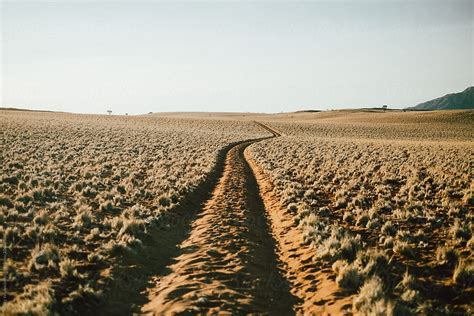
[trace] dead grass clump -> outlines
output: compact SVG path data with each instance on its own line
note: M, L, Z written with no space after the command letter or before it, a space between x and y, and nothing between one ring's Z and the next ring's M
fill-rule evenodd
M454 283L458 284L464 287L470 287L474 285L474 263L471 261L463 260L459 261L459 262L454 270L453 275L453 279Z
M101 263L105 260L104 256L99 253L89 253L87 257L88 262L93 263Z
M76 267L77 263L73 260L67 258L62 260L59 264L59 269L61 277L66 278L77 277L78 273Z
M14 206L13 202L6 196L2 194L0 194L0 206L4 206L8 208L13 208Z
M366 227L367 224L369 220L369 217L367 213L363 212L361 212L358 216L356 221L356 225L360 227Z
M373 218L369 220L366 225L366 228L373 230L375 230L382 226L381 222L379 218Z
M321 207L320 209L319 207L318 214L319 216L325 218L330 217L331 213L331 210L327 207Z
M27 193L21 194L16 198L16 201L22 202L25 206L26 205L34 200L32 195L28 192Z
M401 289L402 293L400 297L404 302L409 303L412 307L416 306L420 299L420 295L419 290L420 286L417 280L411 275L406 271L402 280L397 284L396 288L397 288Z
M349 224L353 224L354 222L354 217L352 213L353 212L345 211L343 217L343 221Z
M7 227L3 232L3 239L7 247L11 248L20 238L20 231L18 227ZM3 225L2 228L3 230Z
M307 200L312 200L317 198L317 195L315 190L313 189L309 189L307 190L306 190L304 194L304 198L309 199Z
M340 246L341 258L351 261L356 257L357 253L361 248L361 239L359 234L355 237L348 235L342 237Z
M132 252L135 250L142 249L143 245L141 240L132 235L126 234L122 234L118 243L125 251Z
M307 244L313 243L315 247L317 243L321 240L322 236L327 234L328 227L325 224L316 214L312 213L304 218L299 222L300 227L302 228L304 240Z
M31 258L28 266L30 271L34 272L35 271L39 271L39 272L47 270L53 270L53 271L57 270L60 259L58 248L54 245L50 243L46 243L41 246L36 246L33 250L31 254Z
M19 220L19 212L15 209L8 209L7 211L7 215L6 217L8 221L17 222L15 221Z
M118 193L122 194L126 194L127 191L125 185L117 185L116 189Z
M332 267L337 276L336 281L340 287L353 290L357 290L362 285L366 279L370 278L375 275L385 275L388 270L389 266L388 267L389 262L388 258L383 251L372 249L367 250L369 251L362 250L358 251L356 258L352 263L345 260L339 260L334 263Z
M455 266L458 260L459 255L458 251L455 248L451 247L441 246L437 248L436 253L436 259L438 264L443 265L447 265L453 267Z
M41 189L35 189L31 191L33 198L35 201L42 202L45 200L45 195L44 197L43 190Z
M393 303L387 298L383 288L383 284L380 278L375 276L366 281L361 288L357 296L354 300L354 309L359 313L366 315L394 315L395 308Z
M123 226L124 220L126 220L126 218L122 217L115 217L111 218L107 218L103 223L104 227L108 229L110 229L118 233Z
M5 183L12 185L17 185L19 182L18 178L14 176L9 176L11 177L5 176L2 180L2 181L0 182Z
M23 293L18 296L12 301L8 302L1 307L2 314L7 315L51 315L51 309L54 303L54 292L49 283L42 283L44 284L34 285L29 284L25 286Z
M38 225L42 225L45 226L49 221L49 216L47 211L46 210L42 210L34 217L33 222Z
M88 235L84 238L88 241L93 241L99 239L100 233L100 232L99 228L96 227L91 229L89 235Z
M313 213L312 209L311 208L307 203L304 202L299 205L297 210L297 214L295 217L295 223L298 224L299 224L301 220Z
M38 228L38 232L36 240L36 242L42 242L49 241L54 243L59 236L59 230L57 226L53 223L49 223L45 226L43 226Z
M391 221L388 221L382 226L381 231L382 233L388 236L394 237L395 236L397 232L397 228L395 227Z
M317 248L316 255L321 258L329 262L333 262L339 259L344 259L350 261L354 260L356 256L357 252L361 247L361 243L360 234L355 237L341 229L333 227L330 235L326 238L319 238L319 242L317 242Z
M291 213L297 213L298 209L298 205L295 203L289 203L287 207L287 210Z
M464 241L468 241L471 237L471 230L469 226L461 224L461 222L459 218L457 218L454 223L450 228L450 232L452 235L453 239L458 239Z
M392 249L394 245L395 240L394 239L393 237L387 237L383 239L383 245L382 243L383 248L388 249Z
M86 285L80 284L75 290L69 293L66 297L62 298L61 303L64 306L68 306L69 312L71 314L76 314L79 312L72 307L75 306L84 306L85 303L95 306L99 303L103 296L103 291L94 289L90 281Z
M399 230L398 232L397 230L396 238L401 241L410 243L415 242L415 238L413 233L412 233L408 230Z
M13 260L9 259L7 259L3 264L3 276L5 281L15 281L17 276L17 270L14 265Z
M470 207L474 206L474 189L471 185L471 188L467 189L464 194L462 199L462 203L467 206L471 206Z
M92 213L89 208L85 207L81 207L78 212L78 213L74 219L74 221L73 226L79 229L89 228L92 225L93 217Z
M84 197L91 198L95 198L97 194L97 191L91 187L89 186L86 187L82 189L82 194Z
M90 283L85 285L79 284L78 288L70 293L65 297L61 300L61 304L68 306L70 306L70 310L71 314L78 313L71 306L78 305L82 305L86 302L90 304L97 304L100 300L103 295L103 291L99 290L95 290Z
M402 241L396 241L393 247L393 252L409 258L413 258L414 256L414 252L413 248L408 242Z
M354 264L360 267L365 274L369 276L376 274L384 275L388 271L389 259L387 255L383 251L376 249L370 249L363 251L359 251L357 255L357 259L355 260Z
M466 245L469 250L473 253L474 253L474 236L472 236L469 240Z
M123 223L118 235L120 237L123 235L127 234L134 237L140 237L145 231L145 225L144 221L139 219L133 218L130 219L124 218L122 222Z
M364 282L365 276L356 266L349 264L345 261L341 260L337 260L333 265L333 269L337 275L336 280L337 284L342 288L354 290L358 289L363 282Z
M159 205L163 206L164 207L169 207L171 204L171 199L167 196L160 196L158 200Z
M103 212L112 212L114 210L114 206L112 202L113 201L107 200L100 204L100 210Z

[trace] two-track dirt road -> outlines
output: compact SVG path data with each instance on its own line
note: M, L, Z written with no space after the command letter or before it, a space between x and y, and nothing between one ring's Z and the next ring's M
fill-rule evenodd
M201 213L193 223L189 237L180 245L181 251L174 264L169 267L169 273L158 281L156 288L152 289L150 302L141 311L160 313L195 312L216 313L228 312L234 314L250 313L291 314L296 299L290 294L290 287L279 268L276 247L259 193L257 182L244 156L244 149L255 141L250 141L235 146L227 153L224 172L210 199L206 203Z
M155 285L148 290L149 302L141 307L141 312L145 314L259 314L282 315L298 313L319 312L329 313L336 312L332 291L316 291L318 284L326 281L311 260L313 252L303 242L302 236L291 215L279 205L279 201L273 193L271 183L252 159L246 147L260 140L252 140L235 145L227 152L223 173L212 193L197 216L190 225L190 230L186 238L178 246L178 252L164 273L155 277ZM261 123L256 123L272 133L274 138L280 136L279 132Z

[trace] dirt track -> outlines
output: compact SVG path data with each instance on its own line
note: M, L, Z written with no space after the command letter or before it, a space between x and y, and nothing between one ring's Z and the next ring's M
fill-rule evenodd
M191 312L220 313L225 312L234 313L277 313L290 314L295 300L289 292L290 287L278 267L278 261L275 249L275 242L272 237L262 201L259 195L257 184L250 168L243 155L244 149L254 141L250 141L233 147L227 154L224 173L212 195L205 205L203 211L193 223L189 237L181 245L180 255L176 259L176 263L170 266L170 272L158 282L157 287L152 291L156 294L142 310L146 312L171 313L187 311Z
M303 245L302 236L290 215L279 204L271 189L272 185L252 159L246 148L257 140L253 140L233 146L227 153L223 173L211 196L190 226L190 232L178 247L178 252L165 272L155 278L155 286L148 290L149 302L141 307L142 313L149 314L201 313L210 314L288 314L313 312L326 313L336 313L341 311L333 296L334 282L326 279L325 275L318 272L318 267L312 263L312 253L307 245ZM263 124L257 123L277 137L281 135L277 131ZM323 282L327 291L316 291L317 285Z
M351 295L342 296L331 272L322 268L319 261L314 260L315 251L308 244L304 243L302 232L294 220L294 215L290 214L281 204L279 199L273 191L273 184L269 178L253 160L249 152L245 150L245 158L249 163L258 183L260 194L263 200L267 216L270 220L272 233L277 243L277 252L285 273L285 277L291 284L291 294L298 298L298 303L293 306L294 312L298 314L335 315L343 314L345 310L350 309L351 303Z

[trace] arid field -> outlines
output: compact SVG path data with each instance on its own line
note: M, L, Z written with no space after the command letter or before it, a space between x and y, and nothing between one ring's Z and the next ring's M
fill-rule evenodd
M397 111L357 110L277 114L225 113L168 113L137 116L96 115L0 110L0 217L2 244L2 314L64 315L199 314L335 315L342 314L371 315L470 315L474 311L474 111L401 112Z

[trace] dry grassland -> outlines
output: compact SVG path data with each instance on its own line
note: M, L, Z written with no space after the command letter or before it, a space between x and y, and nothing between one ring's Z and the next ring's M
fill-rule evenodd
M288 136L259 142L251 147L252 156L270 178L274 192L300 229L305 244L292 254L312 263L297 266L294 273L306 277L296 278L296 287L306 289L300 294L306 301L302 308L304 312L325 312L337 305L336 313L351 312L382 315L395 314L468 314L473 312L474 258L473 216L474 198L473 166L474 162L474 147L472 141L474 134L474 116L471 112L402 113L333 113L303 114L267 123ZM321 285L333 291L321 293ZM318 272L311 270L316 265Z
M170 113L131 117L0 111L0 156L2 172L0 179L0 225L3 246L2 271L4 294L1 310L4 314L83 314L88 311L103 314L161 313L222 314L357 314L361 315L470 314L474 313L474 215L474 111L420 112L339 111L266 115L238 114Z
M179 206L183 199L204 183L214 167L220 150L231 143L269 135L255 124L232 121L150 118L114 117L8 111L1 111L0 115L1 147L0 226L6 261L2 257L3 273L7 288L3 311L10 313L32 312L42 314L52 309L65 314L74 306L93 310L101 300L103 290L111 286L115 277L113 268L122 256L137 254L150 227L162 225L163 215Z

